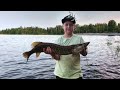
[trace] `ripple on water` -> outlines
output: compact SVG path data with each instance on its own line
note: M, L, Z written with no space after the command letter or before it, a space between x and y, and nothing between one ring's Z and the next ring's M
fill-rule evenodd
M40 59L36 59L34 55L30 57L29 61L26 63L25 59L22 57L22 52L23 52L32 48L31 47L30 44L34 41L39 41L54 42L57 37L59 37L59 34L58 36L52 35L21 35L23 36L17 35L3 35L4 39L0 39L0 41L3 43L0 43L0 50L3 52L0 52L0 78L3 79L51 79L55 78L54 74L53 74L55 62L49 58L51 58L52 57L45 55L47 54L41 54ZM114 58L115 53L114 48L115 47L107 46L107 38L110 42L110 40L114 40L112 41L115 42L116 37L100 36L90 36L86 35L85 37L83 34L83 39L84 37L85 41L89 41L91 42L89 46L88 47L88 54L86 57L82 56L81 57L81 64L83 75L85 79L119 79L120 77L120 61L119 57L116 57ZM117 37L117 39L120 38L120 37ZM49 36L49 40L48 38Z

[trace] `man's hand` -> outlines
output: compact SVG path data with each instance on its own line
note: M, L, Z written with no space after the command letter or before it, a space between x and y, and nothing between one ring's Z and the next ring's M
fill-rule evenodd
M49 47L45 48L47 49L43 48L43 50L46 54L50 54L52 57L53 58L57 60L60 60L60 55L56 54L54 50L53 50Z
M47 54L51 54L52 52L51 48L49 47L45 48L47 49L43 48L43 51Z

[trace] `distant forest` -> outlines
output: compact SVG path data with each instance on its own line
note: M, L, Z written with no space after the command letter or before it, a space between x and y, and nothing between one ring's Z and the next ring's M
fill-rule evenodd
M0 34L24 34L39 35L49 35L47 34L52 35L59 35L64 33L63 30L62 25L58 25L55 27L50 27L46 29L42 28L34 27L23 27L21 26L17 28L14 28L2 30L1 29ZM107 23L100 23L85 25L80 26L79 24L76 24L76 31L75 29L74 33L120 33L120 23L117 24L115 20L111 20Z

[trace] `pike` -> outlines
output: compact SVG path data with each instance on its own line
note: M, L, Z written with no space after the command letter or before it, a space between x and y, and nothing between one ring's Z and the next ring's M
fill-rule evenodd
M52 43L42 42L34 42L31 44L32 48L31 50L23 53L23 57L28 59L27 60L28 62L29 57L34 53L36 53L36 57L38 57L39 56L41 52L45 52L43 50L43 48L47 49L45 48L50 47L52 51L53 50L54 51L51 56L54 57L55 54L60 55L58 56L62 55L66 55L70 54L75 55L79 53L85 48L87 47L90 42L86 42L81 44L77 44L66 46L64 46Z

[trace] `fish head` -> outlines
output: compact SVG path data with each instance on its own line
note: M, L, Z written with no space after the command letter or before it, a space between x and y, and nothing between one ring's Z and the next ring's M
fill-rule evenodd
M84 45L86 48L88 46L90 42L85 42Z
M73 50L74 53L79 53L83 51L89 44L91 42L87 42L85 43L81 44L83 45L80 44L76 46Z

